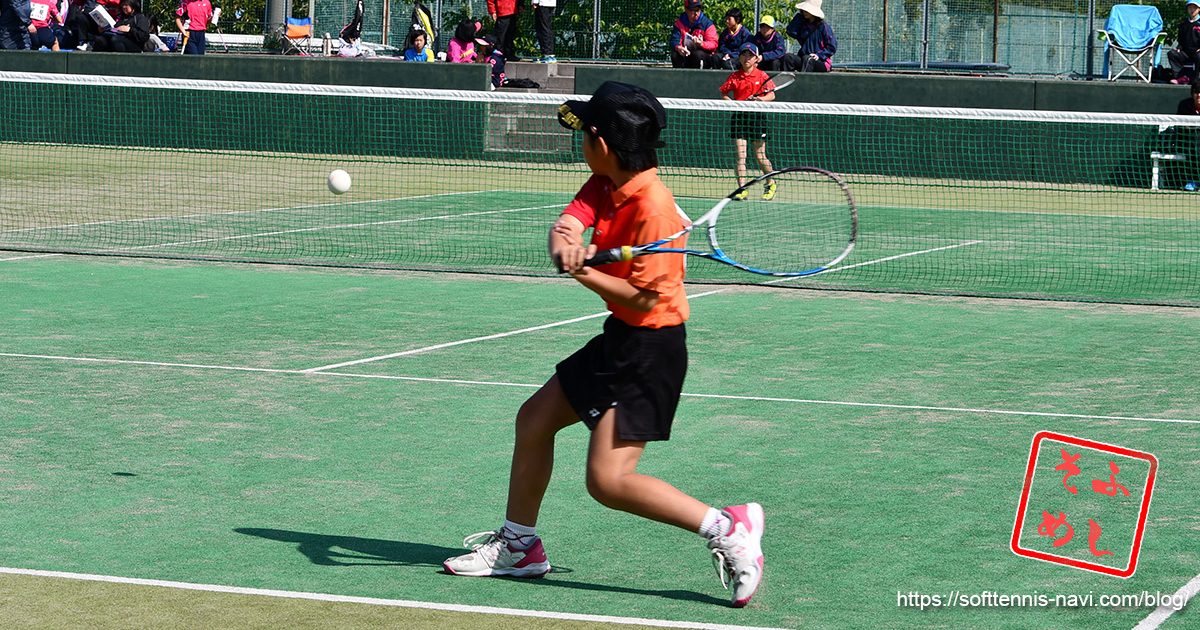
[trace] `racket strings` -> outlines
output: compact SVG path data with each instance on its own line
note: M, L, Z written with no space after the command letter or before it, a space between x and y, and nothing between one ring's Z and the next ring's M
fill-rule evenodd
M715 227L710 233L714 248L718 248L730 258L743 265L766 271L799 272L826 265L841 255L851 243L854 235L854 212L851 200L839 182L820 172L799 171L779 174L770 179L775 183L775 194L772 200L762 200L760 196L768 184L766 180L756 187L747 201L730 203L721 213Z

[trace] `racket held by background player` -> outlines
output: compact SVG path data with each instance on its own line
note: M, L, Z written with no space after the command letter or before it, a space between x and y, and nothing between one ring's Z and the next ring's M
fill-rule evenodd
M761 90L752 96L752 98L759 98L771 92L776 92L785 88L792 84L796 79L795 74L791 72L779 72L769 77L768 83L764 84L764 89ZM767 88L765 85L772 85L773 87Z

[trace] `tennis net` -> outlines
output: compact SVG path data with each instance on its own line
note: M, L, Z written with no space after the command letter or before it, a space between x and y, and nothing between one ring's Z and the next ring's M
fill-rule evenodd
M565 97L543 94L468 92L0 73L0 187L0 250L553 276L545 251L546 230L588 175L577 136L558 126L554 113ZM659 172L685 211L696 218L734 188L730 113L747 109L763 113L769 130L767 155L775 167L807 164L838 172L849 182L859 206L860 234L854 253L829 273L785 281L765 279L699 259L689 263L691 283L774 283L796 287L1200 306L1200 193L1183 190L1200 179L1199 120L1169 116L851 106L663 99L669 118ZM334 169L348 170L354 181L351 192L337 197L326 190L326 175Z

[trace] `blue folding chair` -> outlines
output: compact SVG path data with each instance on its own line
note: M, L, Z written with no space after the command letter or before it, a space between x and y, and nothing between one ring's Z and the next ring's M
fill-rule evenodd
M1103 67L1103 74L1111 82L1131 70L1143 81L1150 82L1152 71L1160 62L1163 44L1167 35L1163 30L1163 21L1157 7L1145 5L1114 5L1103 29L1097 31L1099 39L1105 43ZM1147 56L1151 60L1144 73L1141 68ZM1112 64L1124 66L1114 75Z

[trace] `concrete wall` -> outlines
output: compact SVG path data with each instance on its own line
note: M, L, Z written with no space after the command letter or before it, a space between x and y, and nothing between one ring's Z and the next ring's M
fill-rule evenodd
M1129 82L1083 81L1044 81L998 77L967 77L848 72L834 72L826 74L799 74L795 83L777 94L779 101L913 106L1174 114L1179 101L1188 97L1190 87ZM718 89L728 75L728 71L582 65L576 68L576 92L590 95L603 81L614 80L642 86L663 97L719 99Z
M918 106L1173 114L1179 101L1189 96L1189 87L1129 82L1035 80L999 77L936 76L886 73L835 72L826 74L800 74L793 85L777 94L780 101ZM10 71L219 80L474 90L487 90L490 70L483 64L416 63L387 60L300 57L277 55L191 55L0 51L0 70ZM588 94L607 79L645 86L660 97L721 98L717 90L728 75L727 71L631 66L603 66L586 64L575 67L575 93Z
M490 82L490 68L483 64L420 63L378 59L321 58L277 55L207 55L143 54L11 51L0 51L0 70L87 75L98 75L307 84L351 85L379 87L434 88L467 90L486 90Z

